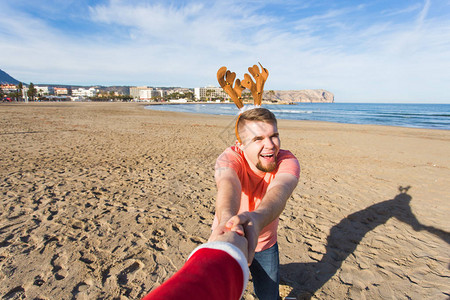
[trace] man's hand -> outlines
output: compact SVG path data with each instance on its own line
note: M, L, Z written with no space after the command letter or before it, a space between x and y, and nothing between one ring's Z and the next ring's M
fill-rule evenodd
M261 229L257 225L257 221L256 223L255 216L250 212L244 212L234 216L226 223L226 227L231 231L239 233L243 232L244 235L248 242L248 247L247 251L248 259L248 264L250 265L254 257L255 249L257 245L259 234Z
M222 234L216 235L211 235L209 242L218 241L227 242L232 244L241 250L247 260L248 260L248 243L246 238L236 233L236 232L229 231Z
M232 226L227 226L227 223L221 223L213 230L208 240L208 242L214 241L217 237L227 233L228 232L232 231L241 236L244 236L244 230L242 226L238 224L232 228Z

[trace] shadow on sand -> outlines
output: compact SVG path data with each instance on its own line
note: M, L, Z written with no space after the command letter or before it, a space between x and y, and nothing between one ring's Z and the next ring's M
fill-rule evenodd
M407 193L411 186L406 187L399 187L400 192L394 199L381 202L349 215L338 224L332 227L327 238L326 252L320 261L311 263L293 263L282 265L280 267L281 282L288 285L294 281L296 284L301 286L301 290L293 289L289 296L296 297L297 294L300 299L308 299L332 277L340 268L343 262L349 255L353 253L358 245L366 234L378 226L384 224L391 218L395 218L409 225L416 231L420 231L425 230L433 234L450 245L450 233L434 227L421 224L414 215L411 210L410 204L412 197Z

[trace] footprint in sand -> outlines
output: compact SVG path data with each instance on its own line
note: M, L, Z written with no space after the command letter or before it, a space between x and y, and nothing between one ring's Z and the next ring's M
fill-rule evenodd
M205 243L207 240L203 238L196 236L192 236L191 238L190 236L190 241L194 243L199 245Z
M80 256L79 260L85 264L86 264L86 267L92 271L96 271L95 270L92 266L91 268L91 264L97 261L97 259L93 254L89 253L85 253L82 251L80 251Z
M42 277L41 275L38 275L34 277L34 280L33 285L38 286L38 287L42 286L45 282Z
M121 271L117 276L117 281L119 284L120 285L127 285L127 284L132 277L131 275L141 268L141 263L137 261L136 261Z
M137 298L137 295L133 295L138 292L138 289L131 289L130 286L133 286L133 282L143 274L140 272L145 266L141 261L130 259L118 264L113 267L109 267L102 271L102 283L104 284L104 288L110 290L117 290L118 288L122 291L121 294L127 297Z
M6 293L2 298L3 299L25 299L25 289L21 286L17 286Z
M159 237L163 237L165 235L165 231L161 229L157 229L155 230L151 233L155 236Z
M71 292L73 300L80 299L99 299L98 294L97 294L99 291L97 287L93 286L93 282L90 278L80 282L75 285Z
M47 221L48 220L50 221L54 219L54 216L59 212L55 209L49 208L48 211L50 215L47 217Z
M71 294L73 295L73 299L75 299L79 298L79 294L85 291L86 291L89 286L84 282L80 282L72 289Z
M56 280L61 280L65 278L68 274L67 269L66 271L65 265L67 262L67 258L66 260L65 256L61 256L57 254L55 254L52 258L50 262L52 266L53 267L52 272L55 277Z
M172 229L174 230L174 232L188 233L186 231L181 224L177 223L176 223L172 225Z
M168 246L165 240L161 240L156 238L151 238L149 239L150 245L150 247L154 249L155 250L159 251L163 251L168 249Z
M83 222L82 222L78 220L76 221L74 221L72 225L72 228L75 229L82 229L84 225Z

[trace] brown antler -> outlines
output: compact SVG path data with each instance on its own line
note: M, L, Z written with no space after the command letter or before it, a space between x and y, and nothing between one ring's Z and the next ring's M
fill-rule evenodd
M257 92L256 85L248 74L244 74L244 79L242 82L242 86L243 86L251 91L252 94L254 99L254 102L256 102Z
M258 65L254 65L248 68L249 71L255 80L256 84L247 73L244 76L244 80L242 83L242 85L250 90L253 96L254 100L254 104L259 106L261 105L264 86L265 82L268 77L268 70L259 63L261 67L262 71L260 72Z
M217 78L220 85L227 94L228 94L239 109L243 107L243 103L241 95L244 88L241 84L240 80L238 78L233 86L236 77L235 73L230 71L224 66L218 70L217 74Z

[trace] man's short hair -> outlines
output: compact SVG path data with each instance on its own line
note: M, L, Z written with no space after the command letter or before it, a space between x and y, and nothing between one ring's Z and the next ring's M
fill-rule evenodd
M246 111L241 114L238 121L237 126L238 131L240 131L243 126L244 126L246 122L251 121L258 121L268 123L270 123L276 126L277 124L277 120L274 114L269 110L268 109L259 107L260 108L256 108L252 109Z

